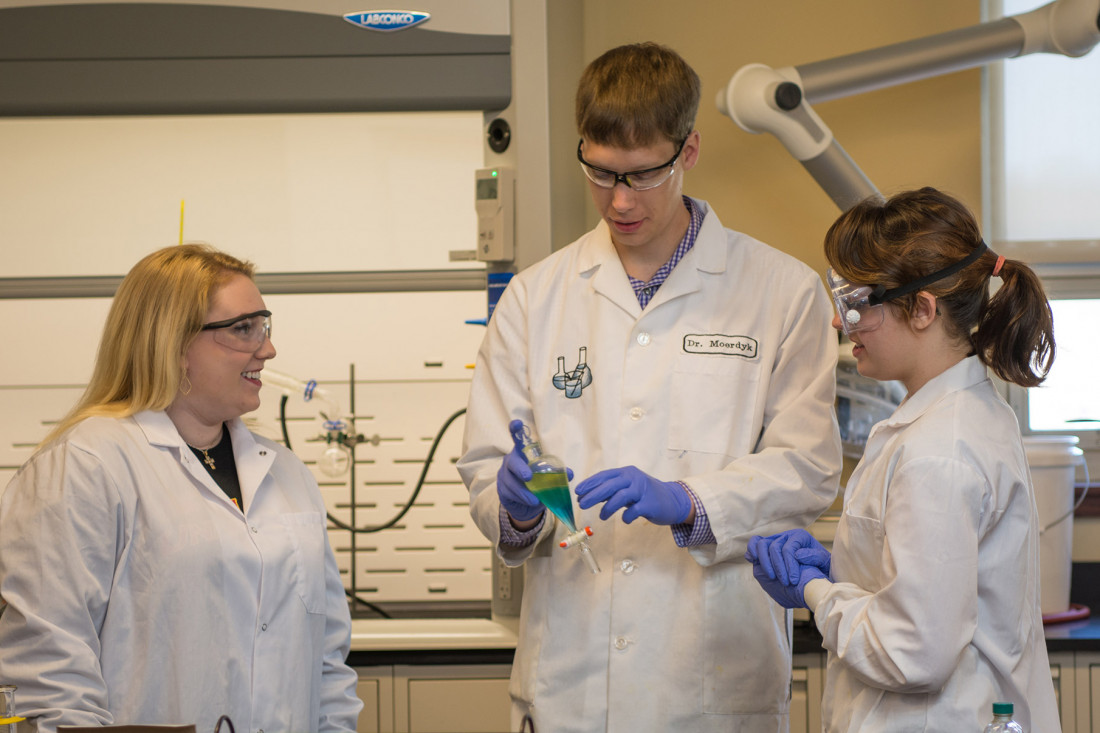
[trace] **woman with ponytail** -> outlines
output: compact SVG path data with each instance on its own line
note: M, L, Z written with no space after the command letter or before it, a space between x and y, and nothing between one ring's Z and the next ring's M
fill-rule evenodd
M859 373L876 379L901 381L908 394L892 416L872 428L863 457L850 477L831 554L803 529L751 539L747 556L762 587L782 606L810 608L828 654L822 722L826 731L921 731L982 730L995 702L1012 702L1024 730L1060 731L1040 612L1037 511L1018 422L986 373L1028 388L1042 383L1056 354L1051 311L1039 279L1025 263L1005 259L989 249L972 214L957 199L929 187L884 199L868 199L843 214L826 234L825 251L831 267L828 278L838 312L832 324L850 337ZM990 294L993 278L1001 285Z

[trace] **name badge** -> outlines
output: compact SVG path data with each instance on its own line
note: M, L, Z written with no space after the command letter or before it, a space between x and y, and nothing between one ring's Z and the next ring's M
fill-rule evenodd
M683 348L685 353L712 355L735 356L751 359L757 357L758 347L757 340L747 336L739 335L705 334L686 334L683 340Z

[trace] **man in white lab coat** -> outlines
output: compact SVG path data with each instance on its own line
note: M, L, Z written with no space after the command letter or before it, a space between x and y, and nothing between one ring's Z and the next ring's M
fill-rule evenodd
M699 160L700 136L693 126L700 93L699 78L677 53L652 43L613 48L586 68L577 93L578 156L602 221L593 231L513 278L498 304L477 358L459 470L471 493L471 514L508 566L526 565L520 629L510 688L515 719L530 713L540 731L787 731L790 690L791 617L760 589L743 557L749 537L809 525L835 498L841 464L840 443L833 411L836 344L830 329L831 307L819 277L804 264L745 235L724 228L705 202L682 196L683 175ZM557 546L567 532L522 485L529 473L513 446L507 425L519 418L575 472L579 525L592 525L590 545L603 572L589 573L577 550Z

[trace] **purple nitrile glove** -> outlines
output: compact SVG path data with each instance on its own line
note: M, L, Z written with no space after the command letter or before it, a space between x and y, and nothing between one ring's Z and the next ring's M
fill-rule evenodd
M820 569L811 565L802 566L796 583L788 584L783 583L777 578L770 576L761 563L758 561L753 563L753 575L768 595L782 607L790 609L807 607L804 597L804 590L807 583L815 579L827 579Z
M515 521L523 522L537 518L545 509L542 503L525 485L525 480L531 480L532 472L520 450L516 448L505 456L497 475L497 491L502 506Z
M522 453L520 442L513 437L514 449L505 456L497 475L497 491L502 506L515 521L524 522L537 518L546 508L526 486L526 482L532 479L533 473ZM509 433L513 434L517 428L516 423L523 424L518 419L509 424Z
M768 548L771 543L778 535L773 535L766 537L757 535L750 538L744 558L751 563L755 563L760 562L764 567L770 578L774 578L774 571L771 569L770 560L768 560Z
M767 553L771 568L769 575L788 585L794 585L800 583L802 567L808 565L818 568L827 578L831 567L831 555L807 530L799 528L785 531L774 536L769 544Z
M587 509L603 502L599 517L605 521L620 509L625 508L622 520L628 524L642 516L654 524L671 525L683 523L691 513L692 501L684 487L677 482L663 482L643 472L633 465L599 472L580 482L575 490L580 508Z

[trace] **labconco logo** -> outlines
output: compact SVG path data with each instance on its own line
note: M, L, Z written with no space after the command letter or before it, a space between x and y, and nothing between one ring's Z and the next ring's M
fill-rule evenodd
M390 32L402 30L418 25L430 19L430 13L417 11L395 10L373 10L344 14L345 20L359 27L377 31Z

